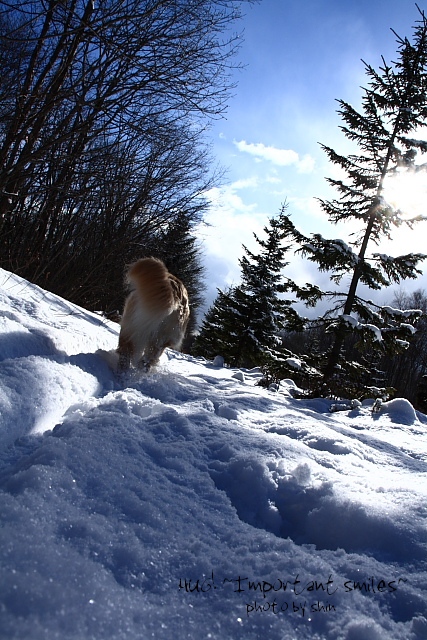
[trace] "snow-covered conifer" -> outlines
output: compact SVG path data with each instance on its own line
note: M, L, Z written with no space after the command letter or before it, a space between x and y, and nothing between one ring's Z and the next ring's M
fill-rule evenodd
M335 318L328 314L324 321L335 334L324 369L325 380L329 380L347 364L343 348L348 333L357 332L359 346L363 349L376 349L397 353L406 347L414 330L413 325L420 313L412 312L405 315L395 313L386 307L381 308L357 295L358 285L363 284L375 291L409 278L416 278L421 272L417 265L427 257L421 253L392 257L377 251L369 254L368 245L378 245L382 239L392 239L397 229L404 224L411 226L424 218L420 216L408 216L387 200L386 181L406 172L424 171L426 167L416 159L427 151L427 142L413 138L427 123L427 19L420 9L420 18L415 27L413 41L397 36L398 48L398 61L389 66L383 58L379 72L364 62L369 85L363 91L362 106L360 112L344 100L339 100L339 113L344 123L341 128L346 137L355 144L355 152L345 156L322 144L329 159L345 177L327 179L339 192L335 200L320 200L321 206L331 222L356 221L360 230L349 245L340 239L329 240L316 233L308 237L300 233L288 218L288 237L294 240L305 257L318 265L319 270L329 272L332 283L339 284L344 275L350 275L350 284L346 291L322 292L307 284L305 302L314 302L327 296L335 299Z

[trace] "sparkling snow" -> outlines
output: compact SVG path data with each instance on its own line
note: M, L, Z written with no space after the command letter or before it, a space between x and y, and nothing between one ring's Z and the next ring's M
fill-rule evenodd
M0 639L19 640L249 639L290 640L425 640L427 636L427 419L402 398L386 402L373 414L371 402L330 414L327 400L302 401L291 398L292 380L284 381L276 393L257 386L259 370L240 371L168 351L154 373L118 379L111 369L118 332L116 326L11 274L0 271L0 563Z

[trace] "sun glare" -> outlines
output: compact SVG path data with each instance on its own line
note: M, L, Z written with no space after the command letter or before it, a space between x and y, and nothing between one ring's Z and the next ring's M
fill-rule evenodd
M387 178L384 184L383 196L384 200L396 210L400 210L402 219L408 221L418 216L427 217L427 171L415 171L405 170Z

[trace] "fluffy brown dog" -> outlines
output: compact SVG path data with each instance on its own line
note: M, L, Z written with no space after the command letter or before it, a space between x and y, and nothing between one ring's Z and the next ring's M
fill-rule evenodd
M119 359L119 371L126 371L132 364L147 372L159 359L165 348L180 349L190 314L187 290L182 282L168 271L163 262L155 258L143 258L131 265L126 275L126 281L130 286L131 292L126 300L122 318L118 349Z

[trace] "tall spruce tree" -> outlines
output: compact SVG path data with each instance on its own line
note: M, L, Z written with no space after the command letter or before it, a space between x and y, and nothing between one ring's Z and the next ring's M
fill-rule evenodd
M300 322L299 316L290 307L291 302L279 297L294 285L289 281L284 281L281 272L286 265L284 257L289 247L283 245L284 235L283 223L286 219L285 207L277 217L269 218L269 224L264 228L265 240L253 234L261 250L257 255L244 246L245 254L240 260L242 279L241 284L224 291L219 290L218 295L206 316L193 349L194 353L210 357L220 354L224 357L227 363L234 366L251 367L265 363L269 353L277 344L279 331L284 327L286 322Z
M319 270L331 272L331 281L339 283L344 275L351 274L350 286L345 293L324 293L309 287L306 292L307 301L315 301L327 294L337 298L336 311L340 314L328 322L335 335L324 369L325 381L329 380L346 365L342 350L348 332L358 331L360 346L395 352L404 348L413 331L412 323L420 314L394 310L389 307L379 307L357 296L358 285L363 284L376 291L407 278L415 278L421 273L417 264L427 257L421 253L393 257L377 252L368 255L368 244L378 245L383 238L391 239L396 228L405 223L411 226L424 218L418 217L408 218L386 201L385 180L406 171L422 170L421 165L415 162L418 152L427 152L427 142L411 137L427 124L427 22L424 13L419 9L420 17L414 28L413 42L396 34L398 60L390 65L383 59L379 72L364 62L369 82L363 92L362 107L360 112L343 100L339 100L339 112L345 124L341 128L347 138L356 144L357 151L347 156L341 155L329 147L322 145L330 161L347 176L343 179L327 179L338 190L338 198L333 200L319 200L331 223L355 219L360 225L360 233L350 245L340 240L328 240L317 234L307 237L298 232L291 221L287 219L288 233L299 245L301 253L318 265Z
M234 363L235 357L235 342L237 334L235 320L237 313L235 298L235 288L231 287L224 291L218 289L217 296L205 315L200 332L195 341L192 347L192 354L199 355L212 359L217 355L222 355L227 363Z

